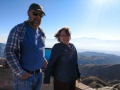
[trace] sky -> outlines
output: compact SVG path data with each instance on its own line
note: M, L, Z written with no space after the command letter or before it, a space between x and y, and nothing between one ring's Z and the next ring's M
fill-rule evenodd
M78 47L76 48L83 47L79 49L91 49L91 46L93 50L95 45L96 49L105 50L109 50L109 49L114 51L114 49L118 51L120 51L120 4L120 0L0 0L0 43L6 43L8 35L11 29L16 25L28 19L27 12L28 9L30 4L35 3L36 3L40 4L43 8L43 10L46 14L47 15L42 18L42 22L40 26L44 31L48 40L50 39L55 40L54 38L54 34L61 28L65 26L69 27L71 31L72 35L72 42ZM74 39L78 39L79 38L96 39L100 40L99 39L104 41L107 40L115 42L115 44L108 43L104 45L103 43L101 47L99 44L93 44L89 46L89 43L86 44L88 45L84 45L84 41L76 44L74 41ZM51 43L50 42L46 42L47 45ZM57 41L53 42L56 43ZM109 48L106 47L109 46Z

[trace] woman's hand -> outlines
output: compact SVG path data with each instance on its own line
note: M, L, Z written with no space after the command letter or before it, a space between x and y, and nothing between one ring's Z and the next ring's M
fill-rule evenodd
M48 84L44 84L45 87L48 87L50 85Z
M80 77L78 80L77 78L78 83L82 82L81 81Z

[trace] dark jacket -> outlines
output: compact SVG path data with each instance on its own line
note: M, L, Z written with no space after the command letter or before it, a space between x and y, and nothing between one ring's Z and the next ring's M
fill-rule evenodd
M54 45L52 49L51 54L47 68L45 70L45 75L43 83L45 84L49 84L50 82L50 77L52 76L56 79L62 82L69 82L77 79L80 78L80 74L81 75L78 68L77 57L77 53L76 49L74 45L70 43L71 47L70 49L67 45L66 45L62 43L58 43Z

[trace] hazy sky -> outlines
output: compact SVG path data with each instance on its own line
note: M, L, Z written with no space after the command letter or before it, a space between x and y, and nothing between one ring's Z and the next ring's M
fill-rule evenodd
M54 35L56 31L60 28L64 26L68 26L70 29L72 33L72 39L77 38L87 37L88 38L96 38L104 40L120 40L120 0L0 0L0 42L5 43L7 39L7 37L11 29L16 25L28 19L27 12L28 8L31 3L40 3L38 4L42 5L43 9L47 16L43 17L41 26L45 33L46 33L47 39L54 39Z

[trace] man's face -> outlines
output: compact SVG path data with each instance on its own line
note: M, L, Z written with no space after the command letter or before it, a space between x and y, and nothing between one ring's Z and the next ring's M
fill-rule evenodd
M41 12L37 10L30 10L29 12L28 10L29 21L32 26L32 27L36 28L39 27L40 23L41 25L42 12Z

